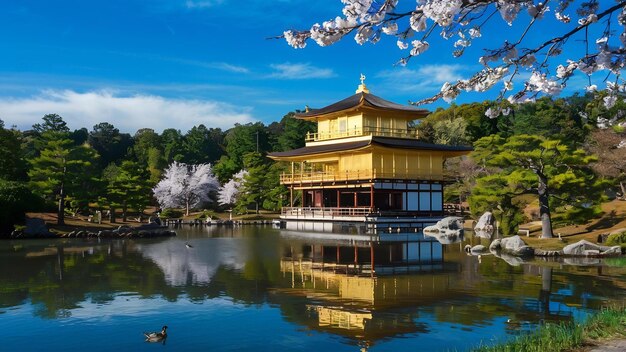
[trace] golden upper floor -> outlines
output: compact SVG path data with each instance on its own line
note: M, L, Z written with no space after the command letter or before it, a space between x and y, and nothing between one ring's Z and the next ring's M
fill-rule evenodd
M305 142L315 142L349 137L374 136L416 139L418 138L417 130L413 127L413 121L425 117L429 112L424 109L394 103L371 94L363 83L354 95L338 102L320 109L308 109L304 112L296 114L296 118L317 122L317 132L308 134Z

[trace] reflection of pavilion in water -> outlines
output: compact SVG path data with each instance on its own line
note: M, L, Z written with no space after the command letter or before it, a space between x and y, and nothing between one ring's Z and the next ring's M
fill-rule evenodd
M373 341L399 334L427 332L426 324L418 322L417 313L412 310L406 311L402 306L414 304L416 299L424 303L433 302L449 294L449 277L443 274L447 271L459 271L456 264L444 265L442 245L420 234L397 234L392 241L388 237L307 233L306 238L294 232L283 231L281 235L288 240L281 263L281 271L284 277L291 279L291 288L280 291L289 295L306 297L306 322L312 328L324 330L358 339L361 344L369 345ZM430 275L392 275L400 273L406 274L426 272Z
M316 234L310 233L305 236L283 230L285 247L281 263L281 273L291 287L278 289L276 293L302 298L307 311L298 319L310 328L344 336L356 340L360 346L369 346L379 340L399 335L428 333L436 329L431 314L436 317L436 321L467 326L492 325L497 317L511 321L504 326L511 333L531 329L543 321L572 321L572 310L559 303L551 303L552 268L543 268L532 275L542 276L539 287L534 284L523 292L504 288L500 297L493 293L503 289L499 285L487 283L479 272L479 262L464 255L443 261L443 252L453 255L440 244L418 234L399 234L391 241L388 235L382 237L357 235ZM490 296L481 298L482 289ZM470 302L481 302L478 307ZM492 262L490 257L484 265ZM491 306L484 309L479 306Z

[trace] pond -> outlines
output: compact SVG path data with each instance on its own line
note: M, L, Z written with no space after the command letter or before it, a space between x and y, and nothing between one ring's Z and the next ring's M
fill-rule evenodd
M475 346L504 340L533 329L544 321L578 321L595 311L613 303L623 303L626 296L626 264L620 259L585 264L537 261L514 266L495 256L468 256L462 249L465 243L427 249L429 257L409 265L395 259L415 247L401 244L375 244L354 236L317 237L309 238L267 226L219 227L179 227L178 237L152 240L60 240L0 241L0 329L3 333L2 350L87 350L94 351L217 350L224 351L261 350L390 351L394 350L463 351ZM162 325L169 326L165 344L144 342L143 331L159 331ZM380 265L373 272L369 263L372 254ZM470 239L470 244L479 244L479 239Z

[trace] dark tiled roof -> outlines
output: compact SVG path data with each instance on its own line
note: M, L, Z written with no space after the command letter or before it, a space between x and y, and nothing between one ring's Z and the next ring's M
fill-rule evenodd
M470 147L464 146L456 146L433 144L414 139L408 139L384 137L374 137L370 140L320 145L300 148L284 152L277 152L268 154L269 157L287 157L302 156L314 154L333 152L346 151L361 148L373 144L393 148L446 151L467 152L474 150Z
M427 115L430 111L412 106L404 105L391 102L374 95L368 93L360 92L338 102L319 109L311 109L307 112L296 114L296 118L309 118L349 109L359 106L363 100L363 106L366 106L378 108L395 111L411 112L422 116Z
M286 157L306 155L322 153L331 152L336 152L357 149L364 147L370 144L370 140L365 140L363 141L358 141L342 143L330 144L319 145L300 148L284 152L276 152L267 154L270 157Z
M388 147L396 148L417 149L428 150L451 151L471 151L474 149L472 147L464 146L457 146L437 144L428 143L415 139L389 138L391 137L378 137L374 136L372 139L372 143Z

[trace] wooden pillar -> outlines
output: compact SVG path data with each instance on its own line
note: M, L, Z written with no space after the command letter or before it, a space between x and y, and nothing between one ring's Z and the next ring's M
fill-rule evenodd
M358 207L357 193L355 190L354 195L354 206L355 208Z
M374 258L374 253L373 242L370 242L370 254L371 272L371 276L375 275L374 274L375 267Z
M340 194L341 194L340 191L340 190L335 191L337 192L337 208L340 208L341 207L340 202L341 197Z
M340 247L338 246L336 246L336 263L339 264L340 260Z
M293 207L294 206L293 199L293 183L290 187L290 207Z
M374 202L374 186L373 183L370 187L370 207L373 211L375 209Z
M358 262L358 248L355 244L354 249L354 263L357 264Z

